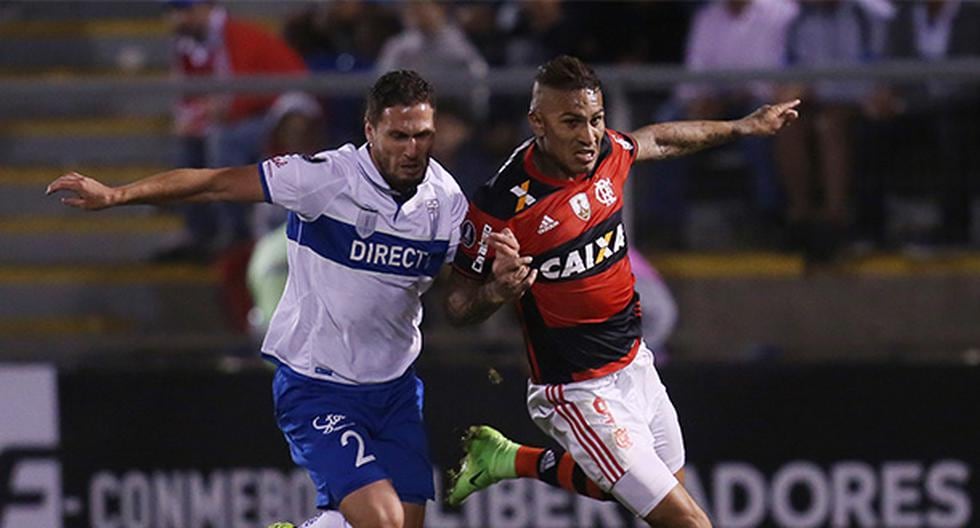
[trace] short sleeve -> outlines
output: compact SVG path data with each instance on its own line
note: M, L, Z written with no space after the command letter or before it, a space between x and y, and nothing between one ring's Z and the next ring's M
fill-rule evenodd
M635 162L637 154L636 141L632 136L626 133L609 129L608 131L610 139L612 140L614 149L621 151L628 157L631 163Z
M347 183L348 174L353 168L352 163L341 158L336 151L326 151L313 156L289 155L270 158L259 163L259 173L266 202L277 204L297 213L302 217L309 219L319 216L327 205Z
M462 226L466 218L468 207L468 202L464 194L460 190L452 195L452 201L450 209L451 221L452 228L449 243L449 247L445 261L448 264L454 261L461 238Z
M489 235L494 232L502 230L506 222L484 212L471 202L466 216L462 223L460 230L460 241L453 265L456 270L469 277L482 280L487 278L491 272L493 257L493 251L489 243Z

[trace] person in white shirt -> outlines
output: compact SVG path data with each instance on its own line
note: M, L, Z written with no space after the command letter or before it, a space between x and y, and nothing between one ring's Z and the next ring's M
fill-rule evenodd
M287 228L289 272L286 287L262 347L263 354L277 365L273 388L277 420L289 444L293 460L308 470L318 490L318 509L339 511L353 527L423 527L425 502L434 498L432 471L422 417L422 384L412 368L421 348L421 295L427 290L443 265L453 260L468 202L451 175L429 156L435 135L433 90L416 72L401 70L382 75L368 96L364 127L367 143L358 148L350 144L312 156L276 156L257 165L214 169L180 169L157 174L120 187L111 187L75 172L59 177L46 192L68 191L72 195L60 198L65 205L91 210L131 204L214 201L273 202L290 210ZM320 528L339 525L338 514L328 512L303 525Z

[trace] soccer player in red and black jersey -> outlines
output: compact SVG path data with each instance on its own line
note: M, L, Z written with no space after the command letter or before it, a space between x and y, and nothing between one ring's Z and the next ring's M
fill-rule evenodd
M592 497L617 500L653 526L711 526L707 517L683 488L684 448L676 413L641 337L639 302L629 261L622 209L625 182L633 162L675 157L745 136L774 134L797 118L797 101L765 106L737 121L695 121L653 124L627 134L606 128L602 89L596 75L584 62L563 55L541 66L535 79L528 118L534 136L518 147L498 172L477 191L464 224L446 304L450 319L457 324L479 323L503 305L515 301L521 322L531 371L527 405L533 421L560 444L564 450L546 450L514 444L488 426L470 427L464 461L450 488L449 502L458 503L469 494L504 478L533 477Z

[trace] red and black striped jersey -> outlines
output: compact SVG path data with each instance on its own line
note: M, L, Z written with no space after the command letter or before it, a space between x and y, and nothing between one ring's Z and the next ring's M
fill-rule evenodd
M628 173L637 153L634 139L624 134L607 129L593 172L565 180L548 177L538 170L531 159L536 145L531 139L516 149L497 174L481 187L471 201L454 267L468 277L484 280L491 275L493 255L487 236L508 226L521 244L520 254L533 257L532 267L538 270L538 279L517 305L523 329L528 358L535 383L562 383L606 375L629 364L640 343L640 311L627 251L626 234L622 216L623 192Z

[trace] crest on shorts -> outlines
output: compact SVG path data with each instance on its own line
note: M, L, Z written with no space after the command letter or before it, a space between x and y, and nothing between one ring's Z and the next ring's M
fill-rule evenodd
M569 204L575 214L583 221L588 221L591 216L591 208L588 196L585 192L580 192L572 197L569 201Z
M378 217L378 212L370 209L361 209L358 214L357 220L355 226L355 230L358 236L363 239L369 238L375 231Z
M629 449L633 444L628 431L625 427L619 427L614 430L613 434L615 441L616 445L622 449Z

